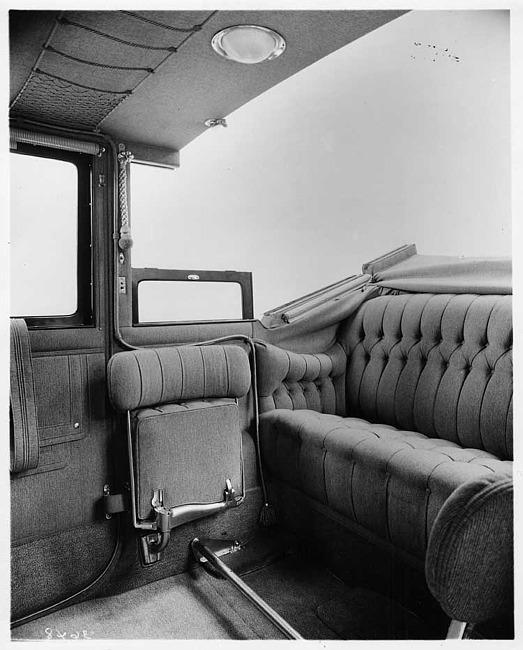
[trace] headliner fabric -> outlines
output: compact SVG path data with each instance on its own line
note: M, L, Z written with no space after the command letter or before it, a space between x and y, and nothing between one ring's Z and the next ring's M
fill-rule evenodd
M431 533L426 558L426 576L428 585L445 612L453 619L473 623L486 621L509 612L513 606L513 480L503 475L492 474L466 483L453 493L439 513Z
M475 258L465 258L438 256L415 255L389 268L375 273L372 279L372 283L385 288L411 292L444 293L508 294L512 294L512 266L510 258L497 258L493 259Z
M250 389L250 370L248 357L242 348L234 345L226 346L215 345L213 346L175 346L160 348L150 348L118 353L111 358L108 365L108 380L109 396L114 407L120 411L134 410L139 408L183 400L219 397L243 397Z
M60 125L94 129L101 119L101 130L117 141L133 141L177 151L205 131L205 121L210 117L225 117L250 100L325 56L402 15L405 11L281 11L220 11L139 11L140 16L168 26L187 29L203 23L203 28L192 35L145 22L120 11L66 11L65 18L106 33L118 39L146 45L147 49L133 47L71 25L60 24L50 39L51 47L70 56L98 64L157 69L154 75L144 71L103 68L74 61L47 50L38 64L44 71L84 85L102 89L101 93L89 92L65 82L57 83L41 74L30 74L53 25L53 19L59 12L11 11L11 98L21 95L11 110L16 115ZM216 55L210 46L212 36L225 27L242 24L261 24L274 29L286 38L288 46L284 54L267 65L237 65ZM177 52L157 51L151 47L177 48ZM124 92L136 89L132 94L116 95L113 91ZM158 65L166 55L170 55L163 65Z
M16 473L33 469L38 466L39 458L39 435L37 426L35 393L29 335L25 321L21 319L11 319L10 332L11 353L10 362L10 410L11 464L10 469L12 473Z

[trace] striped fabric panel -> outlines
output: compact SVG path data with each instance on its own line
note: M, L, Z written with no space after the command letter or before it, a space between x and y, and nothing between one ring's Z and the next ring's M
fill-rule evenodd
M143 349L118 353L111 358L108 365L108 378L109 396L114 407L120 411L134 410L143 407L194 399L222 397L243 397L250 389L250 370L248 357L242 348L233 345L227 346L176 346Z
M10 334L11 349L10 366L10 401L11 423L11 473L17 473L33 469L37 467L39 459L39 436L37 428L35 395L33 377L33 372L28 329L23 319L11 319Z

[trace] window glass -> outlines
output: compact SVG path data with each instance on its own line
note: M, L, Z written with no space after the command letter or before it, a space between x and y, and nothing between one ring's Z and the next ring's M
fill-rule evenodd
M138 284L139 312L139 322L186 321L215 320L236 320L242 318L242 304L241 287L238 283L190 281L143 281Z
M74 164L64 161L27 155L11 154L10 168L11 180L10 261L11 285L11 316L48 316L73 314L77 308L77 260L78 170Z

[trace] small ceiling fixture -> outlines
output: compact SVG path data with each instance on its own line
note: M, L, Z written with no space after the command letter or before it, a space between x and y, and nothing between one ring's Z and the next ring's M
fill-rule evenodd
M224 127L228 126L225 118L210 118L206 120L205 119L204 125L208 128L210 128L215 127L220 125Z
M235 25L222 30L213 36L211 44L215 52L228 59L246 64L254 64L269 61L281 55L286 47L286 43L282 36L273 30L265 27L254 25Z

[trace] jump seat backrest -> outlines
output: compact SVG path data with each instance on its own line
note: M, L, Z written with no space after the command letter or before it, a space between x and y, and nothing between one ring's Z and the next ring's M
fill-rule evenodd
M316 355L290 353L260 341L257 348L258 384L261 411L260 430L263 463L272 480L287 485L406 554L417 564L423 562L432 526L445 501L461 484L485 475L512 473L512 345L511 296L473 295L400 294L379 296L366 302L340 326L336 343L326 352Z

